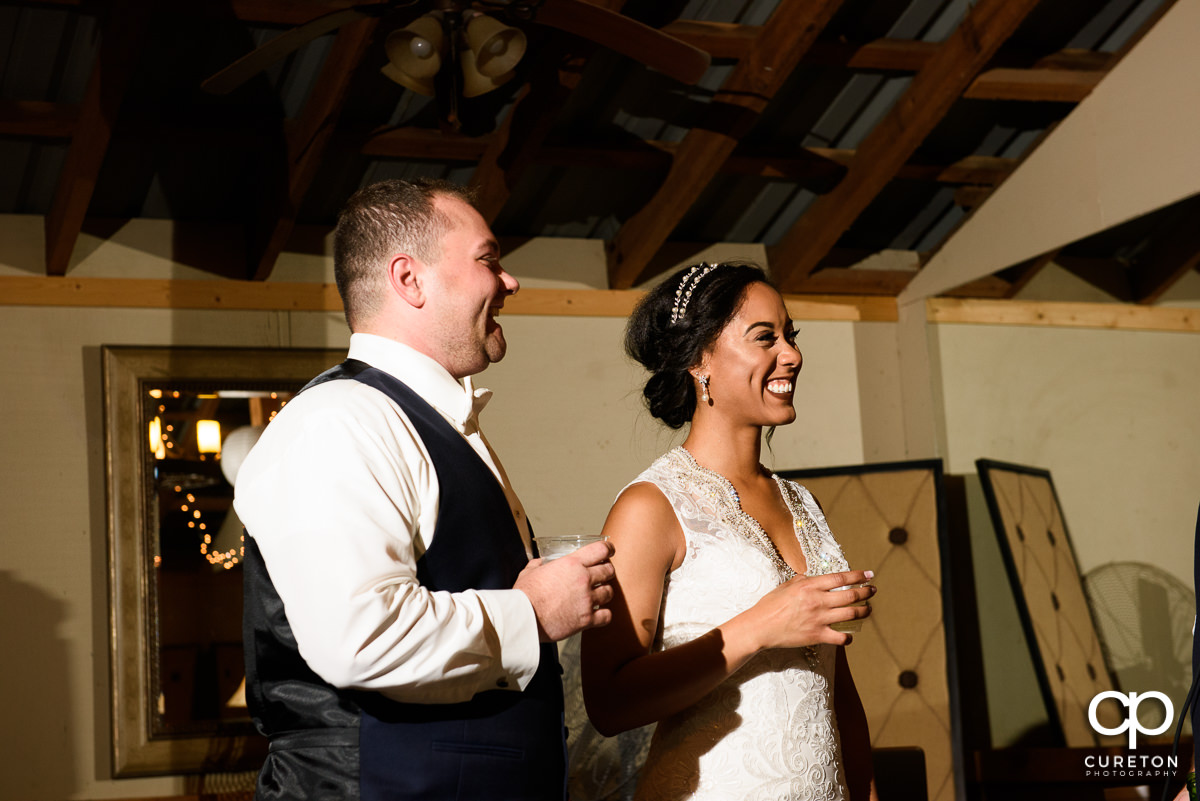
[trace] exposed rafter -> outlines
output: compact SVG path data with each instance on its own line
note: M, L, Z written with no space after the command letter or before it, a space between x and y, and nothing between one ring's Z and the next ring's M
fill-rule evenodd
M1113 259L1100 260L1076 258L1062 251L1056 258L1056 264L1080 279L1105 293L1123 302L1132 302L1133 292L1127 263Z
M1195 29L1200 3L1169 1L1116 54L1117 61L1107 77L1086 100L1061 121L1027 155L1012 176L948 238L900 297L905 303L943 293L945 289L1101 233L1200 191L1191 140L1184 132L1195 129L1196 83L1170 79L1197 57L1189 32ZM1127 268L1115 256L1079 263L1068 248L1055 262L1117 298L1133 298ZM1141 148L1142 142L1154 142L1153 147Z
M104 158L107 152L118 113L147 31L152 5L144 0L118 0L110 6L103 27L99 51L83 100L79 107L65 163L60 174L52 203L45 220L46 274L60 276L66 274L74 247L80 233ZM61 120L50 114L48 123L61 130ZM34 109L40 111L45 107L38 104Z
M267 189L277 193L274 203L264 205L265 213L250 237L251 248L248 278L264 281L270 274L294 227L297 213L331 140L353 74L361 60L378 24L378 20L369 18L351 23L341 28L325 61L316 83L295 125L288 127L286 172L280 186Z
M791 292L876 298L915 294L1005 299L1016 297L1051 262L1118 297L1152 304L1200 263L1200 239L1168 214L1118 231L1105 219L1061 238L1031 236L1068 201L1088 202L1102 181L1118 173L1136 178L1161 161L1165 203L1176 203L1200 186L1178 178L1194 160L1161 151L1200 108L1171 80L1130 81L1120 59L1173 7L1196 6L1200 0L1130 0L1116 21L1084 0L1038 3L1038 25L1004 41L1035 0L971 0L967 20L946 42L859 38L865 26L836 11L840 0L781 0L765 26L692 19L667 22L661 30L711 54L717 67L695 91L627 69L621 59L597 59L586 74L591 97L572 96L596 47L583 35L535 24L511 90L469 103L484 116L508 106L497 131L469 135L431 128L437 107L396 88L361 95L357 82L372 77L357 62L389 32L442 0L392 5L371 34L342 29L275 65L250 89L228 98L194 97L198 60L190 48L204 46L213 61L334 11L386 0L239 0L151 4L146 0L6 0L21 30L37 30L45 58L36 58L19 33L8 53L9 75L21 78L0 103L0 134L18 155L1 183L11 210L45 227L47 274L69 274L79 233L130 237L115 221L138 213L208 224L229 226L222 258L173 239L178 262L225 277L265 279L285 246L316 255L340 193L375 176L473 171L481 208L504 241L537 235L609 236L613 219L626 221L609 247L612 285L630 286L704 250L733 252L723 239L780 241L767 255ZM1089 148L1086 130L1075 147L1031 171L1048 178L1029 198L1055 198L1012 238L1012 194L1071 119L1069 104L1094 104L1124 82L1127 98L1177 96L1176 109L1146 131L1152 146L1115 148L1095 159L1071 158ZM563 206L548 215L516 208L511 192L533 170ZM1053 48L1064 40L1091 41L1101 25L1127 42L1116 52ZM627 176L667 176L648 205L630 209ZM990 147L1008 130L1019 159L970 155L986 130ZM982 219L998 219L990 239L965 251L958 235ZM268 165L257 185L225 173L225 166L245 161ZM782 239L802 204L782 204L797 184L817 193L804 215ZM949 198L966 211L950 236L940 223ZM840 125L858 149L820 147ZM903 76L916 76L890 113L879 109L890 98ZM250 194L250 203L215 206L208 195ZM942 278L944 254L974 266ZM905 257L888 251L912 242L916 230L923 252ZM924 0L901 0L871 8L882 16ZM1096 137L1127 127L1119 116L1093 128ZM232 218L227 206L253 206L252 223ZM642 3L637 9L660 21L667 7ZM139 42L151 24L156 41L139 56ZM592 5L620 11L623 0L583 0ZM1117 209L1122 195L1109 195L1097 208ZM212 173L212 188L184 178ZM18 269L42 268L24 252ZM1166 21L1156 35L1190 27ZM476 7L500 14L498 4L476 1ZM714 9L690 5L702 17Z
M1057 249L1047 252L1007 269L999 274L1000 278L1009 281L1009 287L1002 297L1009 298L1014 298L1046 267L1055 261L1061 250Z
M43 101L26 101L0 100L0 135L20 137L32 137L52 139L70 139L79 126L80 107L74 104L58 103Z
M1134 301L1144 304L1154 303L1177 281L1200 264L1200 227L1196 223L1200 216L1200 195L1182 202L1176 210L1168 230L1160 232L1156 235L1150 248L1136 258L1128 273Z
M491 223L499 215L521 175L537 159L538 153L549 134L559 112L579 83L584 65L596 47L588 44L574 45L575 53L571 53L571 47L561 40L549 46L534 71L532 78L497 131L492 136L470 181L477 193L477 205L485 218ZM620 11L626 0L594 0L595 4L612 11Z
M1054 68L1030 69L996 68L984 72L964 91L963 97L971 99L1078 103L1087 97L1103 77L1107 74L1107 70L1067 70Z
M1037 5L1039 0L980 0L912 81L909 87L858 148L859 156L834 191L817 198L769 254L774 274L785 290L809 275L880 191L895 175L1020 23Z
M611 245L609 264L610 287L621 288L632 286L649 264L654 255L735 149L738 142L753 126L762 112L841 4L841 0L784 0L775 10L747 57L740 60L711 103L708 118L701 126L691 129L675 154L671 169L657 193L644 208L624 224Z

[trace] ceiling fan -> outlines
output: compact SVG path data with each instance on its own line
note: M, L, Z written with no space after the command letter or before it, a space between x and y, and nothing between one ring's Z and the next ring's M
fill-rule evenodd
M633 59L683 83L696 84L710 64L710 54L629 17L582 0L387 0L332 11L286 32L228 65L201 83L202 90L214 94L226 94L304 44L349 23L366 18L378 18L400 9L409 9L411 15L425 8L426 13L415 22L431 18L444 34L435 42L412 30L416 23L393 33L388 42L389 64L382 69L387 76L417 91L422 89L398 77L397 57L414 64L429 59L424 72L441 70L441 64L466 61L468 73L480 57L465 40L468 25L489 13L513 25L523 53L524 37L519 28L531 24L557 29L575 35ZM503 75L488 76L496 86L511 75L510 69ZM504 47L505 42L493 39L490 48ZM449 55L432 61L432 55ZM455 81L456 95L462 84ZM432 74L419 77L432 79Z

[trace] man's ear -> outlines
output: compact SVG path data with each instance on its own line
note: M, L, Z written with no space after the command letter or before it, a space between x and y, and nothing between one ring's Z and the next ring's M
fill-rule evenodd
M425 302L425 297L423 285L423 270L424 264L408 254L400 253L393 256L387 267L386 275L389 286L392 292L411 306L415 308L421 308Z

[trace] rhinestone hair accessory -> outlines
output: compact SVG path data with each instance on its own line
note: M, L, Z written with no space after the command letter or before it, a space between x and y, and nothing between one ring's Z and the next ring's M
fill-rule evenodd
M685 316L687 307L693 293L705 276L719 265L703 262L694 266L684 275L676 291L672 310L670 323L673 325L680 321Z

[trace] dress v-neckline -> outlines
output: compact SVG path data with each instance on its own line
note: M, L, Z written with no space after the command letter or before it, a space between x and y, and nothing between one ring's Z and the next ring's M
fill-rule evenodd
M730 480L716 471L701 465L685 446L678 446L678 450L695 470L726 489L726 498L735 516L741 519L749 530L751 540L770 560L783 576L783 580L788 580L799 574L781 555L776 545L759 521L742 507L739 494ZM804 537L800 536L807 515L794 504L785 488L783 480L774 471L768 471L791 518L793 534L796 538L805 561L805 574L808 574L812 559ZM759 465L765 472L766 466Z

